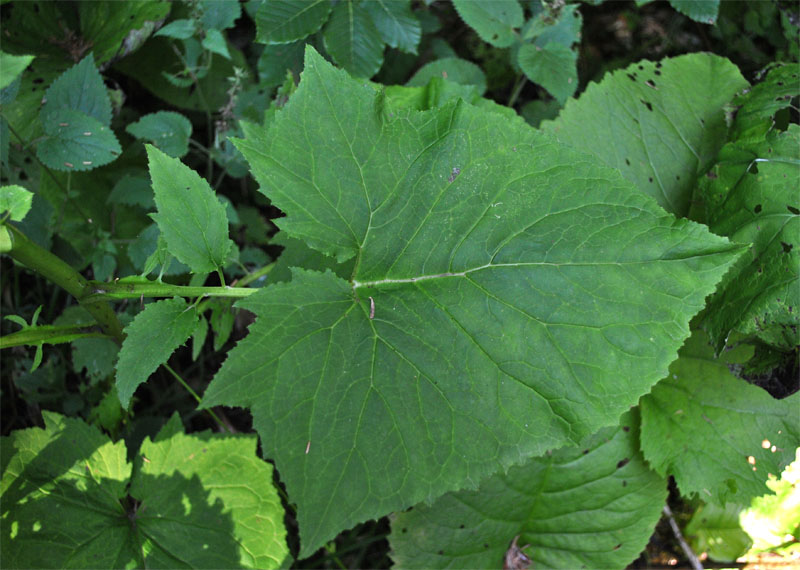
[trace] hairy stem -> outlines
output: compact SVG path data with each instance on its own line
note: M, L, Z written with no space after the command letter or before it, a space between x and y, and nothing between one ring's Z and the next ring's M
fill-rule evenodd
M22 232L12 225L6 223L5 227L9 230L13 242L9 254L16 260L61 287L76 298L89 312L101 326L106 334L121 344L124 337L122 326L110 305L104 300L91 298L92 288L87 280L73 268L58 257L29 240Z

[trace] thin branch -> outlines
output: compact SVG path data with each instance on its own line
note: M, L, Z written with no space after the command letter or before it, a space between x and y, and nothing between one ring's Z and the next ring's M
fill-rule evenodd
M662 512L666 517L678 542L687 558L688 559L693 570L703 570L703 566L697 556L685 540L676 522L673 517L671 510L668 505L664 505Z

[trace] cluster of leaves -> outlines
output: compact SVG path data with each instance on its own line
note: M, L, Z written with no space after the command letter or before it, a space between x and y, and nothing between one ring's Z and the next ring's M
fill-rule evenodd
M752 86L726 57L702 53L631 63L576 94L581 4L453 1L450 11L518 71L513 101L528 78L555 98L524 102L547 105L553 120L525 122L514 109L488 100L485 72L442 43L435 3L199 0L178 4L149 2L16 3L3 6L6 27L0 87L3 181L0 191L0 251L71 295L77 305L53 294L10 318L23 329L1 337L0 348L16 351L6 386L25 403L34 420L2 439L2 564L9 567L95 566L282 567L310 556L357 523L390 515L392 560L405 567L496 567L507 558L537 567L624 567L641 552L662 513L669 477L702 514L689 526L697 545L712 542L706 521L735 518L793 459L800 443L799 394L778 399L745 379L797 372L800 249L798 63L775 64ZM204 412L225 432L234 424L223 406L248 409L268 465L255 453L256 436L185 432L175 408L196 423ZM388 76L392 64L423 50L440 56L416 68L394 86L368 80ZM709 25L717 19L718 2L671 1L673 8ZM299 547L287 541L286 509L299 528ZM246 21L255 25L254 48L236 35ZM143 108L129 102L150 93L162 102ZM735 557L746 545L712 551L721 558ZM14 265L14 279L31 279L29 272ZM195 399L172 405L183 388ZM16 306L27 295L13 283ZM32 361L21 346L36 346Z

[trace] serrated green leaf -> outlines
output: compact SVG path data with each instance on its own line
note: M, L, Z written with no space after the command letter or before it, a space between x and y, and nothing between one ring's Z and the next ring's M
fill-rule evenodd
M0 187L0 215L5 215L7 212L9 217L12 221L21 221L31 209L33 193L18 185L10 185Z
M53 82L47 90L45 96L46 102L40 115L47 131L47 125L61 122L55 116L65 109L78 111L93 118L103 126L108 127L111 122L112 113L110 101L101 76L96 67L93 54L91 53L77 64L66 71Z
M185 343L192 334L196 326L197 318L196 308L187 304L182 298L163 300L147 305L124 330L126 337L122 345L117 366L116 384L120 401L125 409L129 406L131 398L139 385L147 381L149 377L161 364L165 363L174 351Z
M656 62L643 61L607 75L599 84L590 84L578 100L569 101L555 122L542 124L543 129L556 135L558 139L594 156L616 169L667 210L680 216L685 215L688 209L696 175L707 172L724 140L726 129L723 107L737 91L747 86L737 68L727 60L714 55L697 53Z
M14 81L28 66L36 57L32 55L13 55L0 51L0 69L2 69L2 74L0 77L0 89L4 89Z
M483 95L486 90L486 77L480 67L471 62L458 58L442 58L431 62L425 65L416 72L406 84L408 86L415 86L419 87L427 85L433 77L439 77L461 85L475 85L479 95Z
M269 274L267 279L271 283L291 281L291 268L297 267L322 272L329 269L345 280L351 275L354 268L354 260L349 260L344 263L337 263L335 259L310 248L301 240L289 237L285 232L280 232L270 240L270 244L283 246L284 248L277 260L275 266Z
M109 339L100 338L92 339L79 339L72 342L73 349L72 356L74 372L79 373L85 369L88 376L97 379L108 378L114 371L114 366L119 350L117 343Z
M80 421L44 411L45 429L33 428L14 432L0 445L3 473L0 489L4 507L0 560L4 568L102 567L279 568L288 555L281 503L272 484L272 468L255 455L256 438L205 434L183 435L179 419L167 424L177 432L143 443L139 460L141 466L132 476L123 441L114 444L96 429ZM139 501L136 508L126 508L129 482L131 495ZM243 481L239 486L230 481Z
M127 126L125 130L138 139L148 140L165 153L176 158L183 157L188 151L188 142L192 132L191 122L183 115L179 113L166 111L161 111L143 116L138 121Z
M257 28L256 41L268 44L275 44L288 43L300 40L319 30L327 20L331 10L331 0L271 0L260 5L256 13L255 18Z
M192 334L192 361L196 361L204 344L207 337L209 326L208 322L204 316L200 315L195 328Z
M114 133L95 118L80 111L62 107L42 114L42 119L47 137L36 147L37 156L49 168L60 171L83 171L90 170L114 161L121 154L121 148Z
M363 8L369 13L375 26L379 32L384 43L407 53L416 54L421 36L421 27L419 21L410 8L410 2L406 0L374 0L361 3Z
M705 501L721 505L728 501L744 504L768 491L765 485L768 473L777 474L794 459L794 450L800 447L800 418L797 413L800 393L777 401L760 388L749 384L731 374L726 360L716 360L704 334L696 331L679 353L679 357L670 367L669 375L641 400L642 434L642 449L647 460L656 471L664 475L672 475L684 497L697 494Z
M123 176L117 181L107 199L107 204L123 204L139 206L147 210L155 209L155 203L152 189L149 178L145 175L141 175L137 174L127 174Z
M727 275L710 301L704 322L716 349L721 350L732 331L759 335L770 345L790 351L800 344L800 198L800 127L792 123L786 132L770 131L764 139L729 143L720 152L717 164L712 172L714 178L703 177L702 196L708 201L709 225L714 233L728 237L734 242L752 244L751 249Z
M265 46L258 61L257 65L259 81L268 86L274 86L283 82L286 77L287 70L291 70L297 74L302 70L303 58L303 48L304 44L300 41L295 43L270 45Z
M720 0L668 0L673 8L697 22L708 24L714 24L717 19Z
M343 0L334 7L330 19L324 29L323 34L325 48L336 63L355 76L369 78L378 72L383 62L384 44L380 34L366 9L360 4L352 0Z
M174 567L177 559L190 567L232 568L281 568L289 555L283 521L284 514L280 499L272 483L272 467L257 457L255 436L228 436L206 432L189 435L178 433L167 435L163 429L154 442L146 438L139 453L145 460L132 483L130 493L147 508L138 510L136 521L144 537L143 543L150 567ZM185 541L185 533L192 537Z
M576 64L577 60L577 53L569 47L555 42L549 42L542 46L534 44L525 44L518 50L518 62L521 69L530 80L542 86L563 105L575 92L578 85Z
M143 230L127 248L128 255L135 269L142 272L142 275L148 275L156 271L161 275L177 275L191 272L189 267L173 258L166 249L163 240L159 241L160 233L157 224L152 224ZM152 266L148 268L148 262L152 258Z
M557 43L567 47L571 47L580 41L582 25L582 18L577 4L563 6L555 14L552 8L541 11L537 17L531 19L521 34L524 40L532 40L538 45L543 46L551 42Z
M223 267L233 244L228 235L228 225L225 209L207 182L193 170L152 146L146 145L150 172L158 213L153 215L170 252L175 258L189 266L194 273L208 273Z
M241 6L239 2L233 2L229 0L200 0L199 5L202 10L201 21L205 30L223 30L234 26L235 22L241 15Z
M660 516L666 497L666 480L650 470L639 451L635 416L629 413L624 416L620 427L605 429L575 447L565 448L510 469L507 474L498 474L483 482L478 490L447 494L431 505L418 505L411 511L397 514L393 521L390 539L395 564L402 568L500 568L518 568L523 566L508 563L514 560L510 545L516 536L516 546L528 559L531 568L624 568L644 549Z
M720 562L733 562L738 558L746 554L752 544L752 540L742 528L739 521L744 506L729 502L724 508L711 503L699 506L684 530L694 551L698 553L706 553L712 560Z
M616 173L515 120L456 102L428 112L406 110L384 115L382 94L336 70L309 47L301 86L265 129L253 129L238 143L263 191L287 216L276 221L290 235L339 260L357 259L349 282L329 274L296 270L290 283L267 286L238 305L258 315L247 337L231 353L209 388L203 405L249 405L256 426L297 504L304 556L350 525L462 487L525 458L580 439L617 419L662 377L687 333L689 320L742 249L690 222L675 220Z
M522 26L524 19L522 8L517 0L493 0L489 2L478 0L453 0L453 4L462 20L477 32L481 39L497 47L508 47L514 42L516 37L514 29Z

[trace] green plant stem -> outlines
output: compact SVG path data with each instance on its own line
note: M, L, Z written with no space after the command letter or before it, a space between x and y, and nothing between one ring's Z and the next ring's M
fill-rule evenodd
M43 343L51 344L66 343L82 338L110 338L100 330L86 325L56 326L44 325L46 326L28 327L15 333L0 337L0 350L17 346L35 345Z
M512 90L511 95L507 104L508 107L513 107L521 92L527 80L527 78L523 75L519 75Z
M101 326L106 334L121 344L124 337L122 326L110 305L102 299L94 298L91 294L93 289L87 280L73 268L58 257L29 240L22 232L12 225L8 224L4 226L9 230L13 242L9 254L17 261L37 272L47 279L61 287L76 298L89 312Z
M244 298L254 293L259 289L252 289L228 286L222 287L183 286L157 282L138 283L132 282L121 282L111 283L92 281L88 283L91 288L91 294L86 297L86 301L125 299L147 297L172 297L176 296L191 297L215 297Z
M197 402L199 405L201 402L201 398L188 384L185 380L166 363L162 365L192 396ZM211 409L206 408L205 410L223 430L230 432L231 431Z

